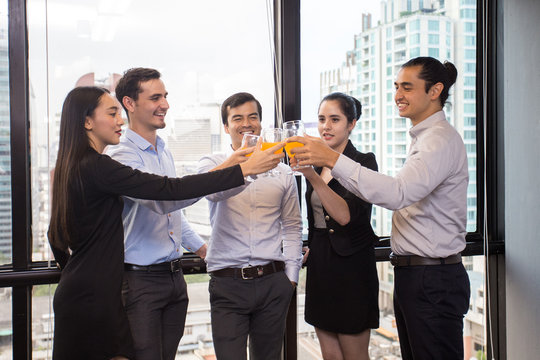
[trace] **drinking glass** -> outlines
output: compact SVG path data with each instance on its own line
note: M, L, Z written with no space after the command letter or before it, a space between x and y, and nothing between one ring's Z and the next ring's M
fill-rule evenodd
M262 130L262 134L261 135L263 139L262 142L262 149L263 151L279 143L284 139L283 134L283 129L277 128L267 128ZM276 168L267 172L266 174L272 176L276 176L282 173ZM281 148L274 153L279 154L284 150Z
M283 123L284 134L284 138L287 138L295 136L305 136L305 128L302 120L293 120L289 121ZM303 146L303 144L299 142L293 142L285 144L285 150L290 160L295 156L291 153L291 149L298 147ZM306 165L301 166L297 166L291 168L294 170L306 167ZM294 172L294 175L302 175L298 172Z
M260 138L260 136L252 134L244 134L241 145L241 149L244 149L250 147L256 146L259 138ZM246 155L248 157L252 155L252 153L250 153Z
M245 149L246 148L256 146L260 136L252 134L244 134L241 144L241 149ZM249 175L246 179L251 182L255 181L257 177L255 174L255 176ZM245 156L248 157L250 156L254 153L250 153Z

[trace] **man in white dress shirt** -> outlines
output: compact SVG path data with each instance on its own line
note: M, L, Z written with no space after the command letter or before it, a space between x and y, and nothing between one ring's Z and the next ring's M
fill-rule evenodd
M288 175L288 167L279 163L280 176L260 176L252 182L231 191L226 191L208 196L212 229L206 260L207 270L211 276L209 285L213 341L217 358L221 360L237 360L246 359L247 341L249 337L250 359L259 360L265 359L272 360L280 358L287 311L301 268L302 226L296 182L294 176ZM226 154L212 154L200 159L199 172L206 172L219 166L235 156L246 156L246 150L240 150L243 135L247 133L261 134L261 104L249 93L237 93L226 99L222 106L222 118L225 132L231 136L232 146Z
M413 125L410 131L412 142L407 159L403 167L394 178L370 170L332 150L316 137L293 138L289 141L302 141L306 146L294 149L299 165L308 164L332 168L332 175L346 188L368 202L393 210L390 261L395 267L394 306L403 359L463 359L463 316L468 311L470 292L470 286L468 276L461 261L461 251L465 248L468 166L465 147L462 139L455 129L448 123L442 110L448 96L449 89L455 82L457 75L454 65L448 62L442 63L432 57L418 57L410 60L402 66L395 82L395 100L400 116L409 118Z

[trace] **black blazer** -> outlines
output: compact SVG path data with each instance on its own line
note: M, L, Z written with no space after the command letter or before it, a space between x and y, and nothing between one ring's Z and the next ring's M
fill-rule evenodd
M344 256L348 256L367 248L372 248L378 239L373 230L370 222L371 218L372 204L366 202L344 188L336 179L332 179L328 184L330 188L345 200L349 208L350 214L350 222L344 226L339 225L327 212L323 207L327 229L330 239L331 246L338 255ZM372 170L379 171L374 153L369 153L365 154L357 151L349 139L343 154L351 159ZM311 197L314 189L310 183L307 181L306 197L308 218L308 245L313 237L314 219L313 210L311 204ZM315 168L315 170L319 175L323 168Z

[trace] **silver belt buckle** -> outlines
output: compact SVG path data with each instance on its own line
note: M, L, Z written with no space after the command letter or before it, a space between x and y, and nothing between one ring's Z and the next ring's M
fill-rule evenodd
M181 267L180 263L180 259L176 259L170 262L170 270L172 273L177 272L179 271Z
M249 266L247 267L245 267L241 268L241 275L242 279L247 280L253 279L254 278L250 276L246 276L244 272L245 269L249 269L253 267Z

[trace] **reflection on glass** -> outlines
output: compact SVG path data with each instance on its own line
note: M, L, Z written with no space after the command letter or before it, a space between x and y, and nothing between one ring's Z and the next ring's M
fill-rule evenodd
M8 8L6 0L0 0L0 265L12 263L12 256L11 221L11 163L10 140L10 107L9 84L9 66L8 43L8 21L7 10Z

